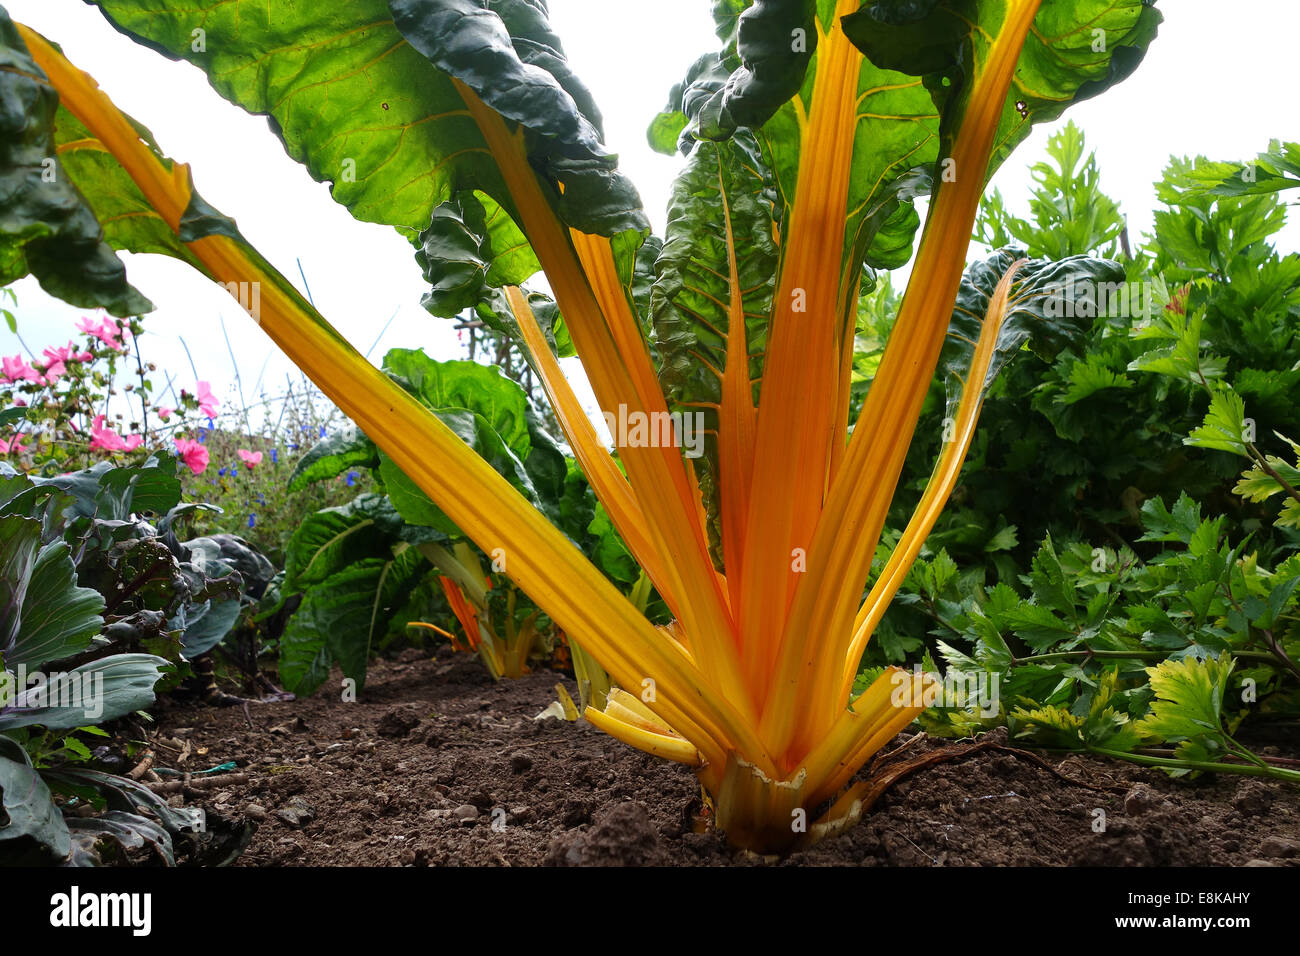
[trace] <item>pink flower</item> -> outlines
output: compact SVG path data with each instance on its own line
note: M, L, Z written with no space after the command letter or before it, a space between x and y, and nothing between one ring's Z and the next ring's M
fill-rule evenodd
M263 458L263 453L259 451L254 452L244 449L239 449L237 453L239 457L245 464L247 468L251 470L261 462Z
M198 381L196 398L199 404L200 411L208 418L212 418L216 416L220 402L211 391L210 383L206 381Z
M20 435L15 435L10 440L0 439L0 454L13 455L25 451L27 446L22 443Z
M93 355L89 352L78 352L74 343L70 340L65 347L48 347L43 350L47 366L70 362L88 362L93 360Z
M41 374L30 364L21 358L21 354L0 358L0 367L4 381L14 383L24 380L36 382L42 382Z
M206 468L209 462L209 451L203 444L193 440L176 438L174 440L178 455L186 466L195 474L201 474Z
M57 361L49 364L44 368L45 381L47 384L52 385L66 374L66 367L63 361Z
M87 317L83 317L76 326L79 330L100 340L104 345L117 351L122 351L123 346L119 341L124 331L113 318L105 317L96 322Z
M47 347L42 350L46 360L47 365L68 361L74 351L71 341L67 347Z
M90 446L91 450L100 450L109 452L128 451L132 450L140 445L142 441L141 436L132 435L129 441L115 431L105 425L105 416L101 414L95 416L92 422L91 430L92 440Z
M162 406L156 407L156 412L161 420L165 422L168 421L174 410L173 408Z

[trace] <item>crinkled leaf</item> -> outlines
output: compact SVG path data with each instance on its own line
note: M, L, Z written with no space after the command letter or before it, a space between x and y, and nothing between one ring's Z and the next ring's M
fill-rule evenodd
M717 440L723 396L722 374L734 365L750 384L744 400L757 401L769 328L779 252L775 238L778 196L753 137L742 131L727 143L698 142L673 187L665 242L656 264L656 280L650 294L650 309L660 363L659 378L677 413L703 416L703 458L695 464L710 521L710 537L718 547L719 450ZM733 328L733 314L743 315L743 328ZM735 291L730 263L735 262Z
M320 510L307 516L294 534L287 548L287 566L283 592L288 594L319 583L351 564L361 560L385 554L393 541L397 540L402 527L402 519L386 496L366 492L344 506Z
M63 150L71 114L59 107L59 98L29 53L7 13L0 7L0 285L7 285L31 273L48 293L79 307L103 307L113 314L124 317L151 311L153 306L126 282L125 267L106 240L96 210L69 173L68 164L78 160Z
M297 463L288 483L288 490L293 491L300 490L315 482L336 477L355 467L374 468L377 464L378 450L372 441L354 424L348 424L315 444Z
M299 609L291 618L281 641L280 676L288 690L298 694L312 694L328 676L329 663L338 662L345 677L355 680L359 689L364 686L366 667L373 643L389 630L389 615L404 604L410 593L430 568L418 549L401 543L389 558L369 558L356 562L307 591Z
M985 392L1025 344L1048 362L1063 350L1080 351L1108 294L1125 284L1124 267L1113 261L1076 256L1057 262L1035 260L1023 264L1016 275L984 386ZM995 288L1018 257L1015 250L1001 250L986 260L972 264L963 278L939 366L944 370L949 415L955 416L974 351Z
M1037 123L1055 120L1073 103L1095 96L1130 75L1140 62L1162 19L1151 0L1043 0L1027 37L1001 119L991 173ZM954 135L964 109L963 101L986 50L1008 15L1007 0L874 0L843 20L845 32L876 66L924 79L935 104L945 112L945 137Z
M698 110L694 132L703 139L721 140L730 137L739 127L758 128L799 91L816 48L818 34L814 19L817 4L812 0L754 0L749 4L739 4L732 0L723 0L714 5L714 14L727 47L728 60L738 59L739 63L723 85ZM744 12L734 14L739 6Z
M430 224L420 235L416 258L431 289L422 299L423 306L435 316L449 318L479 306L488 296L490 289L508 285L520 286L541 268L526 238L503 207L482 192L462 194L435 208Z

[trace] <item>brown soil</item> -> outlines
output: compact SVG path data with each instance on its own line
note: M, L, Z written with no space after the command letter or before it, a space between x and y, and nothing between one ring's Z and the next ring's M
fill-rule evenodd
M205 807L212 819L253 820L258 826L238 865L498 865L502 866L615 864L748 865L766 861L729 848L716 832L694 833L701 809L699 788L688 769L642 755L585 724L532 719L555 698L556 673L545 671L494 686L477 659L443 650L434 659L413 650L373 666L361 701L349 704L324 691L308 700L251 705L251 729L241 709L180 705L161 713L156 737L189 744L194 753L178 769L195 771L233 760L249 778L245 784L188 790L174 799ZM965 758L925 767L887 792L859 826L780 862L786 865L953 866L980 865L1300 865L1300 789L1244 777L1178 782L1153 769L1049 754L1040 759L988 748ZM908 758L955 744L924 739L907 748ZM158 766L169 767L166 748L159 748Z

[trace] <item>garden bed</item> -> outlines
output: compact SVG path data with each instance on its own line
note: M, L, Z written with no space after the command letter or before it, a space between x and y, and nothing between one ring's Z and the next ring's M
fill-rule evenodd
M701 809L699 788L689 770L636 752L585 724L532 719L555 698L554 684L564 676L547 670L494 685L477 659L443 649L434 659L415 650L374 665L360 702L346 703L326 691L304 700L250 706L252 728L241 709L175 705L160 713L156 740L189 743L192 754L179 766L158 746L158 766L194 771L235 760L247 783L184 791L185 804L258 825L238 865L477 865L600 864L749 865L761 859L729 849L715 832L695 833ZM1242 777L1175 782L1164 773L1124 763L990 749L922 769L887 792L862 824L784 862L799 865L961 866L978 865L1300 865L1300 793L1283 785ZM926 740L909 747L908 757L956 744ZM1105 831L1095 833L1096 809L1105 810ZM1259 753L1279 755L1278 749L1257 740Z

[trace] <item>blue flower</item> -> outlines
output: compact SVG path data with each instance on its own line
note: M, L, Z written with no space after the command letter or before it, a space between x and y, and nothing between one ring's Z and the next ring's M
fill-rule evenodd
M227 472L227 468L222 468L218 470L218 475L222 477L226 476Z
M271 457L272 463L278 463L278 449L274 447L271 451Z
M348 471L346 478L347 487L353 487L358 477L358 473L355 471Z
M256 516L254 513L250 513L248 519L248 528L254 528L256 523Z
M319 431L319 437L325 437L327 432L325 426L321 424Z

